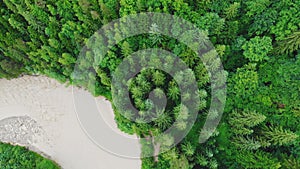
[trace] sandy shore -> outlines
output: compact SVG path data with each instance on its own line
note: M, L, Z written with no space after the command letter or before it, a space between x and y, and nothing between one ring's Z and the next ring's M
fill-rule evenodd
M72 92L72 87L66 87L54 80L43 76L25 76L12 80L0 79L0 140L6 142L23 145L28 147L32 150L42 153L49 156L65 169L139 169L141 166L141 161L137 159L127 159L110 154L95 145L86 135L83 131L79 123L75 112L74 103ZM96 98L99 110L110 114L108 121L115 132L119 132L119 134L124 135L117 128L113 118L113 114L110 103L102 97ZM133 148L140 147L137 141ZM82 90L76 88L73 90Z

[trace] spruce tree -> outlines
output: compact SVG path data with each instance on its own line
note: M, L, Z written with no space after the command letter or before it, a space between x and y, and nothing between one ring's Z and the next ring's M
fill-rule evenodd
M282 126L276 127L275 127L272 126L267 128L262 131L262 137L263 137L268 141L274 145L278 145L280 146L285 145L289 145L294 143L295 141L299 136L291 131L289 130L283 129Z

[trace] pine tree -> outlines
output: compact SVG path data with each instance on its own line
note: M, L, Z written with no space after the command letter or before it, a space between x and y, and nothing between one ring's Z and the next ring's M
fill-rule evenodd
M180 92L179 88L178 88L176 83L175 81L172 81L169 83L169 87L167 95L170 96L168 97L174 101L178 99L179 97Z
M236 135L249 135L253 133L254 132L253 129L251 129L239 126L240 127L236 126L234 127L232 127L232 133L234 133Z
M260 148L261 146L260 142L253 139L254 138L239 136L235 136L233 139L233 144L237 147L243 150L256 150Z
M192 143L188 141L184 143L183 143L181 147L182 150L187 157L190 157L194 155L195 153L196 148L193 144L192 146Z
M234 160L239 166L236 168L250 168L259 169L263 168L268 169L278 169L282 166L281 165L277 158L272 157L271 154L266 153L261 151L249 152L251 151L236 151L235 157Z
M245 111L240 112L234 111L230 114L229 123L230 124L235 127L253 127L263 122L266 118L264 115L257 113L254 111L245 110Z
M124 41L121 46L121 51L123 56L125 57L129 56L132 52L132 50L129 43L126 41Z
M296 158L292 156L288 157L285 157L283 162L282 164L282 168L285 169L299 169L300 167L300 159L298 158Z
M164 84L165 83L165 79L166 79L164 74L161 72L157 70L153 73L153 81L154 85L159 86Z
M187 125L187 122L183 120L177 120L175 124L175 126L178 130L182 130L181 131L186 129Z
M212 169L217 169L218 167L218 163L216 159L211 159L213 160L210 160L209 164L209 168Z
M100 78L102 84L106 86L111 87L111 80L105 72L105 71L99 68L98 70L97 68L97 74Z
M229 6L229 7L225 9L225 12L226 18L230 19L235 17L235 15L236 17L239 11L240 5L240 3L238 2L234 2L234 3Z
M209 163L207 159L204 155L200 154L197 154L196 157L196 163L199 164L199 165L204 167L208 165L208 163Z
M300 31L295 31L297 32L294 32L290 35L281 41L280 40L278 45L279 45L276 49L276 51L280 54L288 54L298 50L299 48L300 50Z
M264 115L254 112L256 111L252 111L246 110L241 112L237 112L236 110L232 112L229 117L229 121L228 121L232 128L233 133L237 135L248 135L253 133L253 131L251 128L263 122L266 118Z
M275 127L272 126L267 128L262 131L262 136L260 137L263 137L268 141L274 145L280 145L278 146L284 145L288 145L293 144L298 137L298 135L294 133L289 130L285 130L281 127L283 126Z
M189 162L187 158L183 155L181 155L180 158L172 161L170 161L170 169L187 169L191 168L189 166Z
M169 150L166 152L162 154L164 158L164 159L172 161L177 159L179 154L177 148L175 147L173 148L170 150Z
M172 119L170 115L166 112L161 112L163 113L159 113L158 117L156 118L154 122L155 122L155 123L160 129L164 130L168 128L172 123Z
M160 88L155 88L154 91L154 96L159 98L160 99L161 99L166 96L165 95L164 91Z

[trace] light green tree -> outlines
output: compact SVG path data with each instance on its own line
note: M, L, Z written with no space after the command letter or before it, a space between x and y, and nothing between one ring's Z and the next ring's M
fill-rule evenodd
M239 12L240 4L239 2L234 2L234 3L229 6L229 7L225 9L225 12L226 18L230 19L235 17L237 16Z
M267 117L261 114L255 111L251 111L247 110L241 111L239 112L235 110L230 115L229 122L232 126L239 127L253 127L263 122L266 118Z
M170 169L187 169L191 168L189 166L189 162L185 156L183 155L181 155L178 159L171 161L170 162Z
M278 47L276 49L278 53L283 54L288 54L298 50L299 48L300 50L300 31L296 31L294 32L290 35L284 39L280 41L279 40Z
M152 78L153 76L153 81L154 85L159 86L164 84L165 82L165 75L161 72L157 70L153 73Z
M170 99L175 100L177 100L179 97L180 91L175 82L171 81L170 85L169 86L168 92L167 96L168 95Z
M184 153L187 157L190 157L194 155L195 153L196 148L193 144L192 146L192 143L188 141L184 143L181 145L181 148Z
M260 37L256 36L256 37L251 39L242 46L242 48L244 51L244 56L252 62L259 62L264 60L269 58L268 57L267 54L273 49L272 44L272 40L270 37L264 36L265 37Z
M166 112L161 112L155 120L154 122L156 125L158 127L163 130L167 129L172 123L172 119L170 115Z
M199 165L204 167L208 165L209 163L207 159L204 155L200 154L197 154L196 157L196 163L199 164Z
M132 50L129 43L126 41L124 41L121 46L121 51L123 55L123 56L127 57L128 56L132 53Z
M294 143L295 141L299 136L291 131L289 130L284 130L281 126L277 127L274 127L272 126L267 128L263 131L262 132L262 137L263 137L272 144L275 145L280 145L278 146L285 145L289 145Z
M256 150L260 148L261 146L260 142L252 138L248 137L239 136L235 136L233 139L233 144L237 147L243 150Z

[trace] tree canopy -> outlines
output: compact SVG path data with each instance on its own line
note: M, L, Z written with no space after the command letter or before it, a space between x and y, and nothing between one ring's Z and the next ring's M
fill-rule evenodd
M58 0L27 0L23 1L3 0L0 4L0 78L16 78L24 74L35 75L45 75L61 82L83 87L96 96L103 95L112 101L112 85L113 73L121 62L126 58L130 64L125 71L130 73L136 65L144 65L161 66L167 70L174 71L172 64L178 62L173 56L163 58L171 65L164 65L162 60L154 54L150 56L142 56L140 61L134 60L131 55L135 52L149 48L160 48L174 53L188 66L187 70L175 72L174 78L168 73L155 68L143 69L131 79L119 83L128 89L129 97L121 95L125 91L120 91L119 99L114 103L115 118L121 131L145 138L162 133L174 124L176 131L182 131L189 126L190 113L182 102L192 100L196 93L181 92L179 81L188 89L191 85L191 81L184 78L193 74L197 83L199 99L198 111L196 121L186 137L173 148L155 157L143 158L142 168L148 169L163 168L299 168L300 162L300 87L300 1L286 0L193 0L76 0L72 1ZM151 25L149 33L126 38L110 48L108 53L100 60L102 50L106 47L99 44L111 45L122 37L122 26L114 25L115 30L99 34L94 34L98 29L116 19L141 12L156 12L172 14L190 22L203 31L203 39L211 41L216 50L204 49L205 53L202 59L208 62L211 70L207 70L206 66L190 47L173 38L158 34L160 27L155 24ZM214 120L221 112L215 111L208 116L211 103L211 83L214 77L209 72L218 70L222 62L227 76L227 96L225 109L220 123L213 133L208 129L202 133L212 136L204 143L198 143L201 129L207 119ZM174 144L174 137L167 135L160 140L142 142L142 154L152 154L156 151L162 151ZM0 153L6 164L19 167L20 163L8 159L18 159L13 152ZM183 35L182 25L174 24L168 27L175 36ZM167 103L163 109L151 100L152 95L162 103ZM132 111L126 103L131 103L138 111ZM48 161L43 161L38 166L48 166ZM13 150L3 143L2 149ZM0 161L1 168L10 168ZM74 75L75 67L82 72ZM117 103L123 107L121 111L116 108ZM80 53L86 58L80 60ZM186 37L187 40L199 37ZM150 123L145 123L148 119L152 119ZM131 24L131 29L137 29ZM214 58L218 55L220 60ZM94 39L88 40L93 35Z

